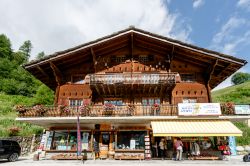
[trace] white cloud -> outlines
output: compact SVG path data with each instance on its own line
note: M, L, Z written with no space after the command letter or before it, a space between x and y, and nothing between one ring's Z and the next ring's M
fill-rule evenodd
M219 32L215 34L213 38L210 46L211 48L222 52L226 54L230 54L232 55L236 54L237 50L240 47L242 47L250 44L249 38L250 36L250 29L249 31L250 26L250 25L246 19L235 17L237 16L233 16L229 18L229 19L221 28ZM243 30L241 28L243 27L249 27ZM240 31L240 35L239 33Z
M0 33L4 33L11 39L14 49L16 49L26 40L31 40L34 47L32 54L33 54L33 58L39 51L44 51L48 54L66 49L98 38L126 28L131 25L152 32L184 41L190 41L189 35L192 30L190 26L180 15L180 13L170 13L167 4L162 0L128 0L124 1L120 0L76 0L72 1L68 0L53 0L55 1L45 0L42 1L34 0L13 1L5 0L0 1Z
M203 1L205 0L194 0L193 3L193 8L196 9L202 6L202 4L203 6L205 2Z
M237 7L244 9L247 9L245 10L250 11L250 0L239 0L237 4Z

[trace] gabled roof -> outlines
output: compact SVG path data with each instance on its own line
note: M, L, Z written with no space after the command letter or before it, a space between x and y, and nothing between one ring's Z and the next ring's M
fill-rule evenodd
M53 74L53 70L51 66L51 62L59 68L63 68L63 66L68 65L75 63L79 60L79 56L91 59L92 53L90 52L94 49L96 56L101 56L102 52L105 51L111 50L111 48L119 47L123 45L130 45L131 41L131 36L133 36L133 42L135 45L142 46L146 49L151 49L166 54L167 57L167 52L173 52L173 54L178 54L178 56L174 56L174 59L177 58L181 60L185 59L189 59L189 62L197 61L197 64L202 63L206 66L208 66L212 73L210 83L212 88L214 87L231 75L236 71L247 63L247 61L228 55L189 44L176 40L152 33L134 27L130 27L123 30L87 43L62 51L47 56L40 60L32 61L24 66L26 70L30 72L37 78L53 89L56 87L56 82L55 78L51 79L54 75ZM47 78L44 77L47 75Z

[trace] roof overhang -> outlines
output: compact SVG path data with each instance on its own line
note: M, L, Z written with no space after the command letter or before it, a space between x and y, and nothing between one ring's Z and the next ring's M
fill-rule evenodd
M72 64L77 63L83 59L92 60L92 56L93 56L91 51L95 51L96 56L101 56L102 52L106 52L112 48L117 47L120 45L124 45L125 46L130 44L131 36L133 37L133 43L138 46L144 45L145 43L166 54L167 57L167 52L174 51L174 54L178 54L176 57L180 59L190 59L191 62L195 60L199 63L203 63L212 72L210 77L211 88L213 88L217 85L235 72L247 63L247 61L217 52L206 49L185 43L169 38L155 34L139 29L132 27L104 37L64 51L57 52L42 59L41 60L33 61L25 65L24 67L37 78L53 89L55 89L56 85L56 81L53 74L53 70L51 67L51 63L56 65L59 69Z

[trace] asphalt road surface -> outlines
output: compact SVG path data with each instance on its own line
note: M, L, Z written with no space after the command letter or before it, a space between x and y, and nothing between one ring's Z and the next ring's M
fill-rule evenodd
M79 166L83 165L90 166L117 166L121 165L128 166L162 166L167 165L165 166L184 165L191 166L195 165L199 166L212 165L227 166L232 165L237 166L246 165L250 166L250 162L243 162L242 157L244 156L231 156L229 160L227 161L218 160L212 161L208 160L202 161L204 160L186 160L182 161L162 160L145 160L140 161L138 160L90 160L84 161L78 160L80 161L74 160L45 160L33 161L32 159L23 157L18 160L19 161L13 162L9 162L5 160L0 160L0 165L3 166Z

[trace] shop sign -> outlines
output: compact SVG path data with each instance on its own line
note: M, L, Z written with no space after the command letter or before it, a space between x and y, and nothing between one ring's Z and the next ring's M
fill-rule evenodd
M250 109L249 105L235 105L235 114L242 114L242 115L246 114L250 114Z
M199 115L206 116L217 116L221 115L221 108L219 103L179 103L178 106L178 115L181 116L201 116Z

